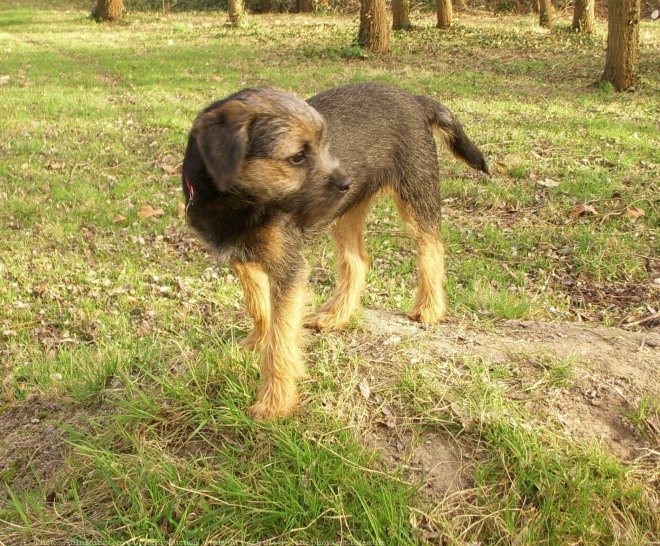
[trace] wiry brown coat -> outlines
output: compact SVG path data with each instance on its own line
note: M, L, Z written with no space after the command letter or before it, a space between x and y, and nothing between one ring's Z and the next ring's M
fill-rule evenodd
M209 106L197 119L190 136L184 160L183 179L189 222L215 249L230 260L244 288L246 306L255 324L245 343L262 352L262 380L251 413L256 417L267 418L291 413L297 404L296 380L305 373L300 347L306 269L302 250L306 239L329 225L338 250L338 284L332 297L307 324L318 329L343 328L357 308L369 263L364 243L364 222L375 197L382 192L391 193L417 245L419 278L416 302L409 316L423 322L440 322L446 314L444 287L444 254L439 235L440 209L437 155L433 132L438 131L454 154L478 170L489 172L483 156L448 109L429 97L411 95L397 89L376 84L361 84L335 88L312 97L307 103L291 95L270 89L247 89Z

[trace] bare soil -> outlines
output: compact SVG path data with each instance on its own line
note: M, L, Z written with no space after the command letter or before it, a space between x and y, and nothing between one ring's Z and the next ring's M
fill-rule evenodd
M358 352L365 365L365 373L374 385L393 371L384 363L396 360L424 365L423 360L445 363L449 369L457 359L476 358L512 369L522 378L519 389L514 385L507 393L508 398L523 400L530 413L550 416L563 431L568 441L599 443L623 461L643 461L645 465L659 465L660 422L656 410L648 413L642 423L630 419L644 398L658 402L660 394L660 328L630 331L621 328L565 323L534 322L513 320L503 321L486 330L476 328L473 324L452 322L428 327L412 322L404 315L387 311L365 310L357 329L343 333L348 349ZM414 474L423 477L429 493L438 498L469 486L465 462L475 455L462 452L461 443L451 433L427 431L413 437L396 425L396 421L377 416L371 419L372 429L364 434L365 444L380 450L385 461L393 467L403 463ZM564 386L548 389L540 395L526 394L525 376L528 371L530 384L539 374L539 368L549 359L561 359L570 363L570 378Z
M15 494L28 491L40 485L47 487L47 483L63 465L64 460L68 447L65 441L66 433L63 427L67 426L80 430L87 426L89 418L104 412L99 404L71 404L61 400L52 400L33 397L24 401L0 409L0 481L10 485ZM0 499L8 494L6 487L0 487Z

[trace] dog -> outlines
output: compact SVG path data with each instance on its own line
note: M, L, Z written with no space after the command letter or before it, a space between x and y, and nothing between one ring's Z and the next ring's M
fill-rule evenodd
M443 321L446 314L444 251L439 234L440 204L438 164L434 130L444 139L453 154L475 169L488 174L488 166L480 149L471 141L449 109L429 97L410 94L396 88L373 83L349 85L328 90L305 101L293 95L269 88L248 88L207 106L193 123L183 161L182 179L188 222L213 249L230 262L244 290L246 308L254 323L244 345L261 352L261 379L250 415L262 419L291 415L298 403L296 380L306 375L300 343L306 283L306 266L303 250L306 242L328 226L337 249L338 280L333 295L305 325L318 330L335 330L344 327L358 307L370 262L364 244L364 223L376 196L390 193L418 249L418 289L410 318L427 324Z

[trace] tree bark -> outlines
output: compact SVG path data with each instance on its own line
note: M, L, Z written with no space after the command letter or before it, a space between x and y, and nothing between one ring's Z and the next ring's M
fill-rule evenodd
M297 7L298 7L298 11L302 13L311 12L314 10L313 4L313 0L298 0Z
M228 19L230 24L237 27L241 26L245 20L245 15L242 0L228 0Z
M551 0L539 0L539 23L541 27L549 28L552 26L553 12L553 8Z
M636 81L636 69L638 58L639 36L640 0L608 0L608 37L605 69L602 77L603 81L611 82L617 90L622 91L632 88Z
M594 21L594 12L595 0L575 0L574 15L572 25L572 30L590 35L593 31Z
M393 30L399 30L409 28L411 26L409 18L409 0L392 0L392 8L393 24L392 26Z
M384 0L361 0L360 25L358 36L358 43L368 51L375 53L385 53L389 51L390 43L390 30L385 7Z
M123 0L98 0L96 5L91 13L91 17L100 21L113 21L119 19L124 11Z
M437 28L444 29L451 27L453 17L452 4L451 0L436 0L437 16Z

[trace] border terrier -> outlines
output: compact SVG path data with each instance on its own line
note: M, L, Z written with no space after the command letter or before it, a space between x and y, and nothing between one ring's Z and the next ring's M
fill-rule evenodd
M487 161L448 109L429 97L412 95L393 87L370 83L344 86L323 92L306 101L270 88L248 88L208 106L197 118L190 133L181 172L189 225L222 256L229 260L243 288L247 311L253 320L253 327L243 344L261 352L261 381L251 413L256 419L290 415L297 405L296 381L305 374L300 342L306 281L305 242L328 226L337 250L338 280L332 296L306 324L318 330L342 329L359 306L369 262L364 242L365 219L377 195L390 193L418 249L418 289L410 318L427 324L442 321L446 315L444 253L439 233L440 205L438 162L434 131L442 137L453 154L475 169L488 173Z

